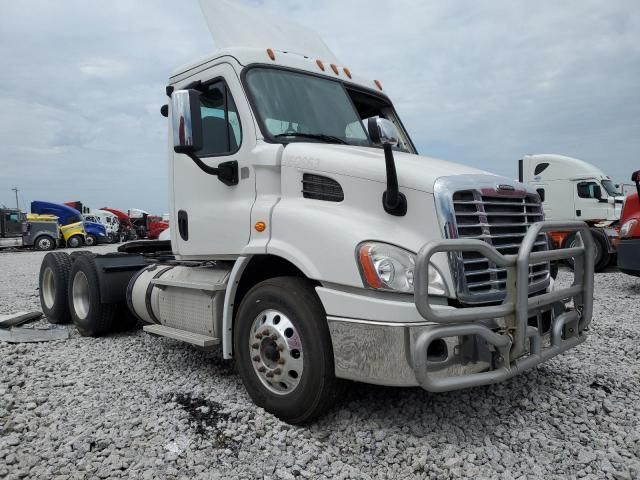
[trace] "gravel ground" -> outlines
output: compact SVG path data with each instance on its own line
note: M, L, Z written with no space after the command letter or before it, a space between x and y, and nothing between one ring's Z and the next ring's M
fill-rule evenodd
M583 345L521 376L498 385L444 394L431 394L418 389L394 389L351 383L340 405L309 427L291 427L252 404L231 364L221 360L221 351L205 352L169 339L153 338L139 331L97 339L83 338L73 331L70 340L46 343L12 345L0 342L0 478L323 478L640 478L640 361L638 301L640 297L640 280L613 271L596 276L596 303L591 337ZM43 254L38 252L0 252L0 313L39 308L37 274ZM568 282L569 274L562 270L559 281ZM109 246L91 249L104 252L114 248Z

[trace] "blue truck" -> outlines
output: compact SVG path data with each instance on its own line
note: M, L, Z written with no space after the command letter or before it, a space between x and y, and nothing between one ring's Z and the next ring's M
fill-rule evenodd
M61 227L75 223L82 222L86 234L84 238L85 245L89 246L93 246L100 243L108 243L108 238L105 226L99 223L84 221L81 213L77 210L66 205L42 201L33 201L31 204L31 212L37 214L46 214L58 216L58 222ZM72 247L78 247L82 241L79 237L72 237L69 241L67 246Z

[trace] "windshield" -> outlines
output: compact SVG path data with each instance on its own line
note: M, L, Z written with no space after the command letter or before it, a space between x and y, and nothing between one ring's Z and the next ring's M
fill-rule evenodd
M377 96L357 91L351 91L340 82L321 77L286 70L270 68L251 68L246 75L246 83L265 135L273 140L285 142L302 141L316 141L363 146L372 146L365 128L368 117L381 116L394 122L400 133L401 141L397 149L404 151L412 151L411 145L391 105Z
M618 190L612 180L602 180L602 184L609 196L618 196L622 194L618 191Z

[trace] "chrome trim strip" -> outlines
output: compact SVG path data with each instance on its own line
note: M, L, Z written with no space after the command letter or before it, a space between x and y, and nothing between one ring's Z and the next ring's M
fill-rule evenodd
M343 317L327 315L327 321L349 323L353 323L357 324L366 325L378 327L401 327L399 328L432 326L439 325L435 322L387 322L367 320Z

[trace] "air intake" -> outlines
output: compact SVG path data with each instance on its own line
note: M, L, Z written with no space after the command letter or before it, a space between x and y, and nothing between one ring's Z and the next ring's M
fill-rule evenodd
M344 200L344 194L341 185L333 179L323 176L312 174L304 173L302 181L302 192L304 198L335 202L340 202Z

